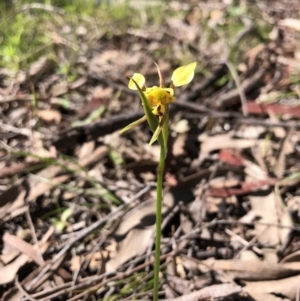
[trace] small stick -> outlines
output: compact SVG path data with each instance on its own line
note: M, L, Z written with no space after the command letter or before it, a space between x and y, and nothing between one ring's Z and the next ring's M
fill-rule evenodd
M15 284L16 286L23 295L24 296L29 300L32 301L36 301L38 300L34 298L30 295L29 295L27 291L23 288L18 279L18 277L16 274L15 280Z
M258 248L256 246L252 246L250 242L247 241L240 236L235 233L229 229L227 227L225 230L226 233L232 237L233 237L243 245L248 248L252 248L253 251L261 256L263 256L263 252Z

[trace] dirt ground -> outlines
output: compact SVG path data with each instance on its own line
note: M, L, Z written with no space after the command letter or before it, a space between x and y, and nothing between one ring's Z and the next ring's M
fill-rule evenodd
M160 299L167 301L220 300L257 300L261 301L300 300L300 39L300 4L297 0L273 1L132 1L87 1L86 7L61 1L13 2L2 6L0 36L0 301L45 300L152 300L154 249L156 173L159 156L159 145L147 145L152 134L145 123L121 135L118 130L143 116L143 109L137 92L128 89L128 78L137 72L143 74L150 86L159 84L155 61L169 84L173 70L182 65L197 62L195 77L189 85L176 89L176 101L170 106L170 134L164 179L163 229L161 250Z

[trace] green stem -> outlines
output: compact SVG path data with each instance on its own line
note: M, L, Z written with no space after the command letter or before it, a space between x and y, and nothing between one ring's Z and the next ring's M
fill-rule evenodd
M161 236L161 232L162 212L163 180L164 169L165 159L165 149L164 145L160 145L160 156L158 168L157 173L157 186L156 209L156 228L155 251L155 256L154 279L154 284L153 301L158 301L159 278L160 264L160 256Z

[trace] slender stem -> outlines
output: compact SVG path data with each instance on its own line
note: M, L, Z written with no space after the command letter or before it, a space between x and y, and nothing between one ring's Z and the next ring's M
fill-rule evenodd
M155 251L155 256L154 279L154 284L153 301L158 301L159 278L160 264L160 256L161 234L162 211L163 182L163 179L165 159L165 149L164 145L160 145L160 156L158 168L157 173L157 186L156 209L156 228Z

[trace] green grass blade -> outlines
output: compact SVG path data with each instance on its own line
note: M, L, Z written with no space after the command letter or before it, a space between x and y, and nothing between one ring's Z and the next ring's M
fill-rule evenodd
M142 123L148 119L146 118L148 117L144 116L143 117L131 123L119 131L119 133L124 133L126 131L131 129L136 126L141 124Z

